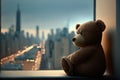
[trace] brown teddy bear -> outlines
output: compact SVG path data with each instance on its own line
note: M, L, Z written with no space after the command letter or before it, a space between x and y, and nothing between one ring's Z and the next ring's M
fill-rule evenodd
M83 24L82 25L78 24L76 26L76 31L77 35L72 39L74 45L80 48L80 49L74 52L66 57L63 57L61 63L62 61L62 66L67 75L74 76L78 76L76 75L83 76L94 76L92 77L98 76L102 76L106 68L106 63L103 49L101 43L102 36L102 32L104 31L106 26L105 25L103 21L99 20L95 21L90 21Z

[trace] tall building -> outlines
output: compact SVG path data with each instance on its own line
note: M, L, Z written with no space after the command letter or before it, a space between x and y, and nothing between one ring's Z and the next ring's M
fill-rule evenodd
M44 31L42 31L42 41L46 40L45 39Z
M53 37L54 33L53 29L51 29L51 30L51 34Z
M39 26L37 24L36 29L36 44L39 44L40 43L39 32Z
M21 30L21 12L19 7L19 3L17 6L16 19L16 31L18 34Z
M36 38L39 38L39 26L37 24L36 29Z
M9 27L9 32L11 36L13 36L15 32L14 25L11 25L10 29Z

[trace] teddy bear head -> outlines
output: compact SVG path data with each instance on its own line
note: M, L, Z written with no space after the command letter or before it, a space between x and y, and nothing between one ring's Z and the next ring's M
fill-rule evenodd
M74 45L78 47L82 47L90 45L100 44L101 42L102 37L102 33L105 29L106 26L105 25L103 21L102 20L98 20L96 21L90 21L83 24L82 25L78 24L76 26L76 33L77 33L73 39L72 40Z

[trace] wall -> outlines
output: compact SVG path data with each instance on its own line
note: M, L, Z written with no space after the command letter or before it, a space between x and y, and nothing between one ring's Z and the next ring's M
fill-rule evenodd
M116 0L96 0L96 19L101 19L106 23L107 29L108 29L112 27L116 27Z
M117 27L116 30L117 34L116 41L116 45L115 49L116 47L115 52L114 58L115 60L114 59L115 65L115 76L117 76L120 80L120 0L116 0L116 23Z
M103 34L102 43L103 48L105 53L106 58L107 66L106 72L110 74L110 75L113 74L113 66L114 68L113 63L114 65L113 60L114 52L115 46L114 48L115 44L114 42L115 38L116 26L116 0L96 0L96 20L99 19L103 20L105 22L106 28Z

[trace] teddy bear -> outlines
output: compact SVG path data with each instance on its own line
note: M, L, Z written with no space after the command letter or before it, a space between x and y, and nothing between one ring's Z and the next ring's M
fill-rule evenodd
M106 27L103 21L101 20L98 20L94 21L89 21L85 23L81 24L77 24L76 27L76 33L77 33L72 40L74 45L80 48L76 51L72 53L67 56L62 57L61 64L63 69L67 75L72 76L94 76L92 77L102 76L104 74L106 67L106 62L105 58L104 51L101 44L102 37L102 33L105 29Z

